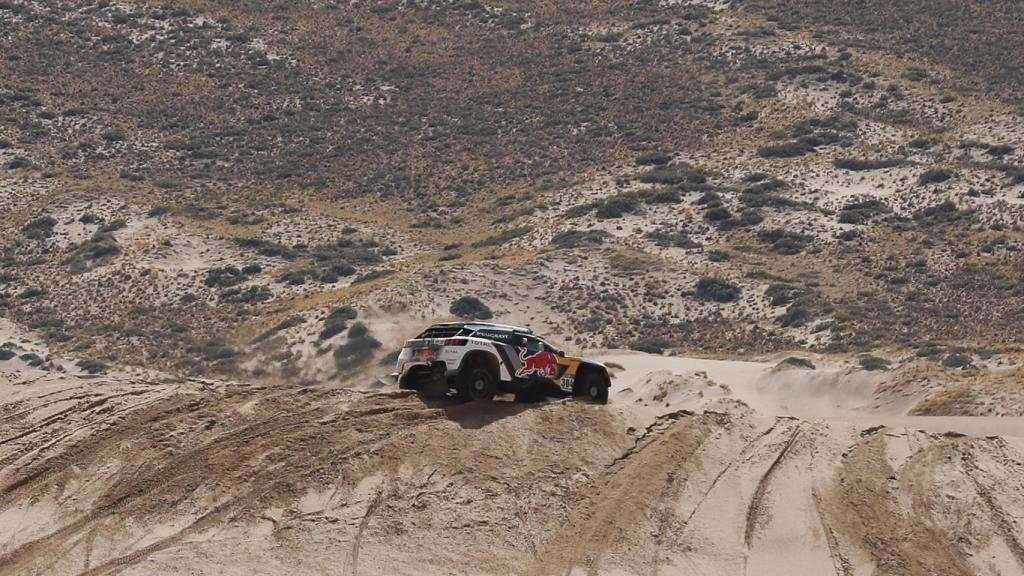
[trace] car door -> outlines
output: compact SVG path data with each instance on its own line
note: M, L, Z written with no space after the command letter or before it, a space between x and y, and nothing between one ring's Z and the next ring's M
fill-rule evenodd
M516 349L518 353L519 366L516 372L517 377L548 383L553 382L557 378L559 369L558 362L558 356L549 350L540 339L527 335L518 335L516 341Z

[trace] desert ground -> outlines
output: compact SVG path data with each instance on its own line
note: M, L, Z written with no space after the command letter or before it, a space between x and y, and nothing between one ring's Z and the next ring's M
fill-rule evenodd
M0 0L0 575L167 574L642 574L902 576L1024 574L1024 71L1021 4L1006 0L779 0L663 1L405 0L276 2ZM612 376L610 403L427 400L382 384L404 342L431 323L460 319L528 325L558 347L606 363Z
M916 373L882 375L839 364L812 369L787 363L658 356L628 351L594 351L616 371L612 400L606 407L569 399L527 404L500 397L490 404L424 401L414 393L384 388L368 377L345 384L267 385L172 376L140 369L92 376L55 357L50 371L6 362L0 377L2 397L0 573L7 574L576 574L1015 574L1024 569L1024 417L944 417L908 415L930 392L891 384ZM23 335L24 348L43 351Z

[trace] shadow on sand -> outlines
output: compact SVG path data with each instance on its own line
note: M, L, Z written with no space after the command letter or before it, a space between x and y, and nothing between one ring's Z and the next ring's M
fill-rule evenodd
M491 401L477 402L466 402L450 397L439 399L423 399L424 403L429 407L442 410L447 418L465 429L479 429L505 418L523 413L525 411L541 407L547 404L547 401L527 402L513 400L509 397L499 397Z

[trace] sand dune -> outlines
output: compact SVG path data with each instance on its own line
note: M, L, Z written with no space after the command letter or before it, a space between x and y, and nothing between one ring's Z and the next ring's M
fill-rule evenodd
M862 413L869 395L840 396L837 409L797 419L767 410L793 411L793 398L824 381L803 371L778 371L772 363L735 363L611 353L604 358L623 364L615 385L641 402L618 399L605 407L567 400L525 405L500 400L488 405L444 403L428 405L409 393L360 391L334 386L262 386L210 381L169 382L132 375L86 379L70 374L54 375L43 385L4 372L0 430L0 574L658 574L856 575L861 574L1012 574L1024 571L1024 420L904 417L887 407L872 415ZM659 402L646 397L658 387L658 373L709 389L728 384L735 396L717 395L719 413L683 411L686 393L670 389ZM848 374L831 381L865 384Z

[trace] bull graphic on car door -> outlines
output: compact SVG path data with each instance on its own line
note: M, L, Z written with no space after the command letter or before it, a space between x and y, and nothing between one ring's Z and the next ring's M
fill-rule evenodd
M519 348L519 359L522 364L520 368L516 371L516 376L523 378L532 376L536 378L552 379L556 378L558 371L558 356L553 353L541 350L528 356L529 352L526 348Z

